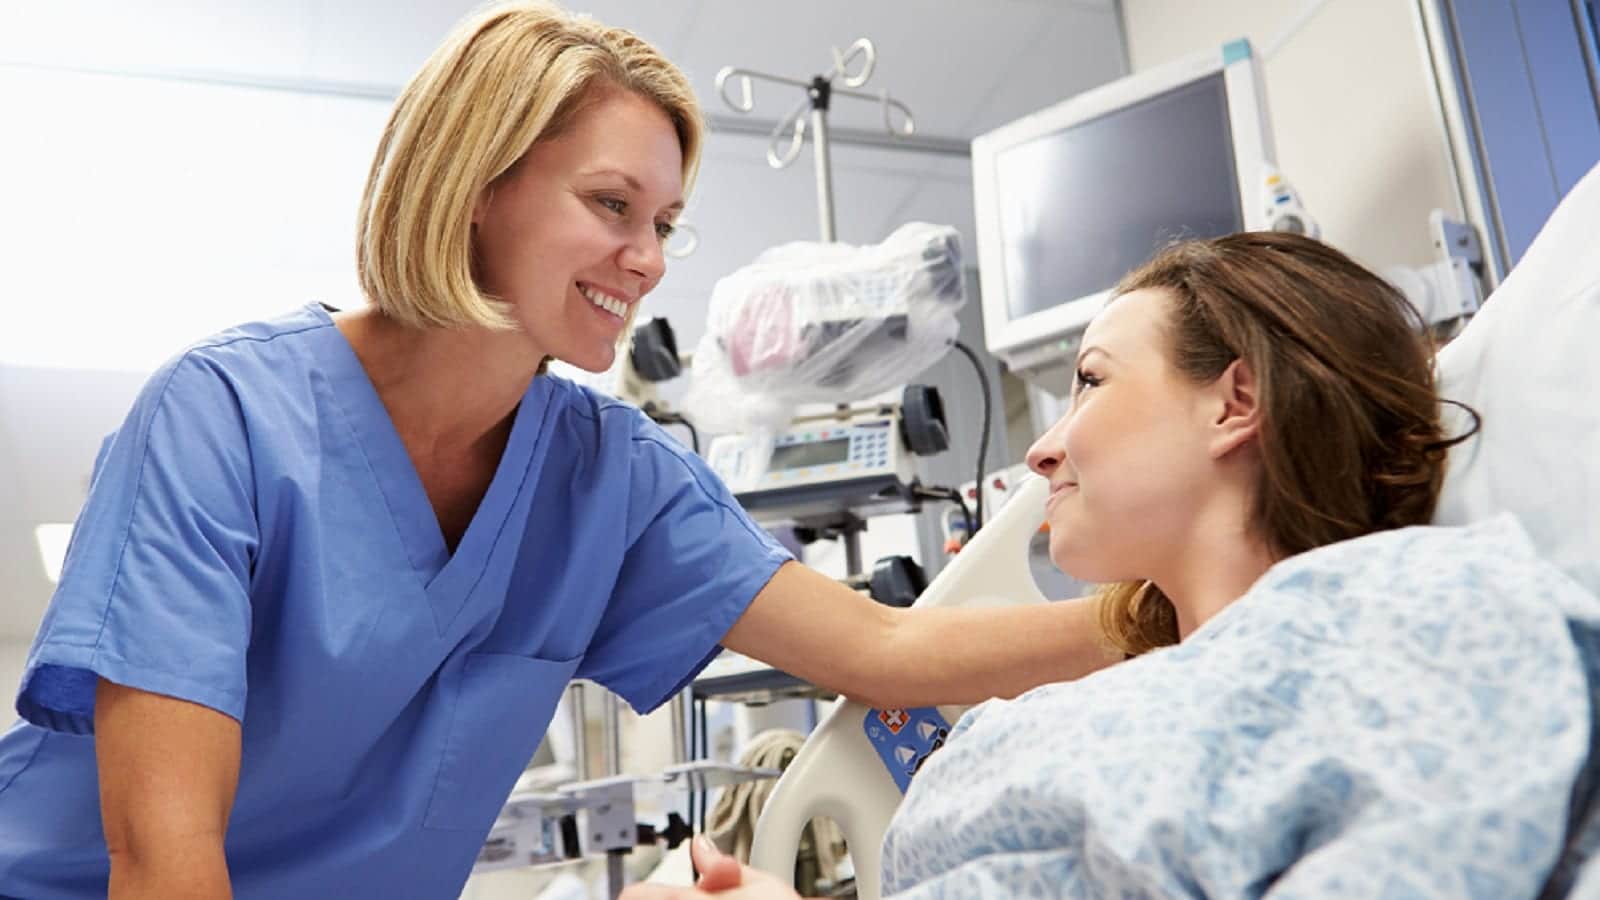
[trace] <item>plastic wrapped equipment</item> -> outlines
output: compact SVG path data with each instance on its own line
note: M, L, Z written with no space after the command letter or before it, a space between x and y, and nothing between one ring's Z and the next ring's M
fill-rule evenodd
M775 247L715 284L705 334L693 356L690 388L683 404L689 417L706 430L723 433L775 429L787 424L801 403L853 403L907 383L944 355L959 333L958 313L965 301L958 233L953 227L909 222L876 246L799 242Z

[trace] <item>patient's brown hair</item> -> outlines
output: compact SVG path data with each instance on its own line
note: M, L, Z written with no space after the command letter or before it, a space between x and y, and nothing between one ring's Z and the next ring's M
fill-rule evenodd
M1142 289L1163 289L1171 298L1171 359L1177 370L1200 385L1216 380L1235 359L1244 359L1258 379L1262 412L1258 442L1260 465L1252 521L1276 559L1372 532L1430 522L1440 492L1448 448L1470 436L1447 437L1442 432L1431 341L1417 312L1395 288L1339 251L1317 241L1288 233L1253 232L1173 245L1124 278L1112 296ZM1114 649L1135 655L1178 642L1177 615L1168 597L1146 580L1103 586L1098 593L1101 628Z

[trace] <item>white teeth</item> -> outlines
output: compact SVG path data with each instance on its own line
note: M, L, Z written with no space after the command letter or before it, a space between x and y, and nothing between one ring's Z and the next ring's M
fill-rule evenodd
M587 285L579 285L580 292L593 304L619 317L626 317L627 304Z

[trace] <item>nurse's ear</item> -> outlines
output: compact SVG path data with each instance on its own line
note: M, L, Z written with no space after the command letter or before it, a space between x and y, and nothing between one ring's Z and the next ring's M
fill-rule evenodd
M1209 408L1214 411L1209 428L1208 443L1212 458L1220 460L1240 447L1252 441L1259 435L1262 415L1259 384L1250 366L1242 359L1236 359L1228 367L1207 389Z
M520 158L509 167L491 180L482 190L474 202L470 222L471 226L475 229L480 225L486 217L493 200L493 196L496 188L500 183L515 176L523 166L524 157Z
M475 232L486 216L491 202L495 185L493 181L480 192L473 206L470 222L471 228Z

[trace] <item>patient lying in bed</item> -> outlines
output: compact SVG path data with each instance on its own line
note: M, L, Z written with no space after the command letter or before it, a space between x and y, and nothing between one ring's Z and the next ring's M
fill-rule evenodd
M1464 528L1425 528L1437 504L1448 449L1467 435L1444 432L1429 347L1413 309L1390 286L1328 246L1286 234L1246 234L1175 246L1126 278L1084 337L1071 410L1029 451L1029 465L1052 484L1047 506L1053 560L1075 578L1108 585L1099 597L1105 639L1131 659L1092 676L972 710L914 780L884 844L884 894L899 897L1055 896L1534 897L1544 888L1568 843L1575 800L1586 800L1593 714L1589 695L1600 676L1600 601L1541 559L1511 516ZM743 896L782 896L778 885L703 858L708 890L743 881Z
M1307 241L1256 234L1173 248L1130 276L1085 337L1073 409L1030 450L1029 464L1053 484L1048 509L1054 562L1076 577L1100 583L1104 630L1134 660L1088 678L975 709L914 782L884 844L885 894L911 896L1536 897L1566 841L1572 792L1590 753L1590 682L1600 661L1581 654L1573 634L1600 634L1600 602L1541 559L1510 516L1465 529L1405 528L1431 520L1448 448L1462 437L1442 434L1429 352L1403 299L1347 258Z
M1078 682L1051 686L973 710L913 783L884 846L885 896L932 897L1537 897L1563 847L1573 786L1589 755L1589 687L1597 660L1580 655L1571 631L1600 635L1600 602L1537 557L1516 521L1508 516L1464 529L1412 529L1375 535L1302 554L1271 569L1244 597L1208 620L1176 647L1151 653Z

